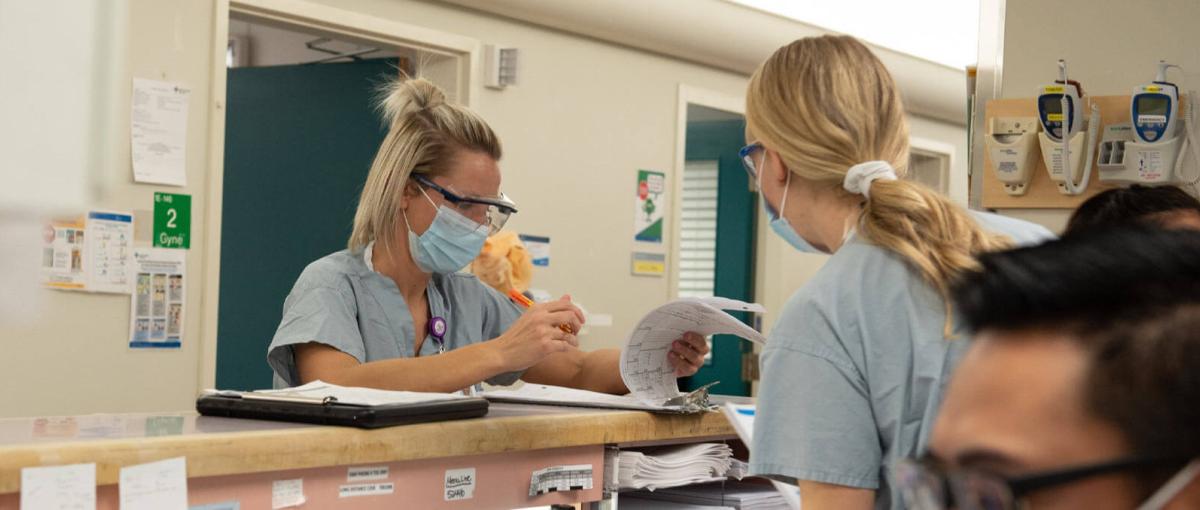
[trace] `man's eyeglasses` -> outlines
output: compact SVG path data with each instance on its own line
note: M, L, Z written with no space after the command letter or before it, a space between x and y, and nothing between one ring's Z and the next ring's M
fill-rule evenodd
M458 194L433 182L429 179L422 175L414 174L412 178L422 185L438 192L462 215L481 225L489 227L489 235L493 235L499 232L512 214L517 212L515 203L502 193L497 197L469 197Z
M1007 477L981 470L950 468L928 456L921 459L903 459L892 468L896 483L908 508L916 510L948 509L967 510L1016 510L1018 501L1033 492L1082 480L1091 477L1123 471L1187 463L1187 458L1133 456L1101 463L1077 466L1015 477Z
M752 188L756 193L758 190L758 170L752 156L755 151L763 148L762 143L754 142L743 147L739 150L738 155L749 178Z

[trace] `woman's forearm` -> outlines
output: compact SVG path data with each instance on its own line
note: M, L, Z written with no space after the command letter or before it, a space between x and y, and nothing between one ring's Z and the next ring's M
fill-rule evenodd
M475 344L434 356L411 358L399 358L362 363L358 363L353 357L324 345L331 351L305 354L301 348L297 353L297 365L302 381L306 383L316 379L343 386L365 387L389 390L432 392L451 392L463 389L509 370L499 352L488 342Z

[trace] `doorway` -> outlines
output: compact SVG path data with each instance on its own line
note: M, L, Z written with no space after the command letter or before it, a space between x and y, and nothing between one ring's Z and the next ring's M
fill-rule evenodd
M754 270L757 211L756 198L737 154L744 142L745 122L741 113L687 101L682 173L677 180L678 218L673 269L675 297L725 297L749 302L754 300ZM721 382L711 390L714 394L749 396L751 382L744 365L752 348L750 343L732 335L716 335L710 339L711 353L696 375L680 380L684 391L715 381ZM734 313L745 323L753 325L753 317L747 314Z

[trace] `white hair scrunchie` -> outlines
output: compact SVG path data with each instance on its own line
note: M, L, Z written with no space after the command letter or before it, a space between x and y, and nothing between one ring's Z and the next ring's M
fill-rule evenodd
M894 169L887 161L868 161L851 166L844 179L843 185L844 189L853 194L860 194L869 199L869 190L873 181L878 179L891 180L896 180L897 176Z

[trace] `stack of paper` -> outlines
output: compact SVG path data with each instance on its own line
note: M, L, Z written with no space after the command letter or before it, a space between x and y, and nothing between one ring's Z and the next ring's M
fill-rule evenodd
M580 407L632 410L640 410L663 413L683 413L687 411L677 407L646 404L631 395L616 395L556 386L527 383L516 389L490 390L478 395L491 401L502 402Z
M731 507L737 510L787 510L792 507L775 488L770 485L731 481L726 482L665 489L652 492L644 491L619 495L622 506L628 498L653 500L687 504Z
M687 445L662 448L645 452L637 451L623 451L619 453L617 474L619 490L636 489L645 489L654 490L669 487L724 480L730 470L733 461L731 448L727 444L713 443L699 443Z
M205 390L203 394L213 394L231 396L238 396L248 399L277 400L320 403L326 399L331 399L342 404L369 406L376 406L392 404L414 404L467 398L458 394L432 393L404 391L393 391L356 387L344 387L316 380L301 386L276 390L260 390L245 392L226 390Z

